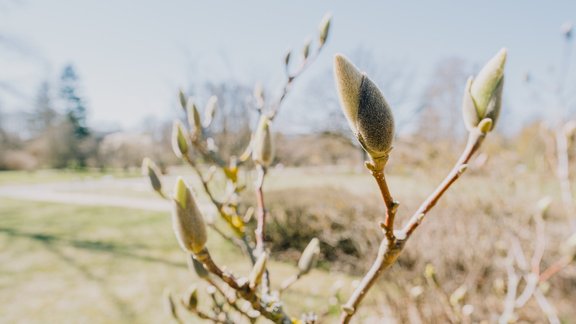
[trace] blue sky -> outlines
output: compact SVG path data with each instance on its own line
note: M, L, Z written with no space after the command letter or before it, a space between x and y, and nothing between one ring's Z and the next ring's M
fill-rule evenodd
M317 63L295 89L294 96L313 76L330 67L332 55L337 52L349 53L359 47L370 49L382 62L401 61L409 66L418 79L429 80L432 66L445 57L461 57L471 62L482 63L504 46L509 49L509 63L507 69L507 102L509 112L533 115L540 113L537 107L528 107L530 103L523 89L522 78L527 70L544 76L550 67L561 60L562 42L560 27L565 21L576 21L576 1L423 1L184 1L119 0L115 1L89 0L23 0L17 1L3 0L0 9L0 35L16 40L24 51L13 54L0 53L0 79L10 80L26 93L33 96L38 81L44 78L56 78L64 64L70 62L75 65L81 77L91 110L90 119L92 123L114 123L128 127L136 125L146 116L167 117L172 113L176 89L190 81L213 80L235 78L248 82L262 81L277 89L282 76L282 56L288 47L299 48L306 37L313 36L324 13L331 12L334 18L329 44ZM27 108L26 101L19 101L14 107Z

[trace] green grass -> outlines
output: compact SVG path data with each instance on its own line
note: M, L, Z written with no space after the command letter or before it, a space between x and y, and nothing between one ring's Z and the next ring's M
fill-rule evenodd
M176 293L184 292L189 285L197 280L186 268L184 255L178 247L172 233L169 215L165 213L139 211L120 208L79 206L0 199L0 293L0 312L3 322L44 323L80 322L101 323L135 322L140 323L160 323L169 321L163 310L161 296L166 286ZM295 285L294 289L285 293L288 309L297 316L303 311L326 307L329 296L329 288L336 279L343 279L348 285L352 279L339 275L328 278L326 272L314 271ZM223 264L240 275L247 275L250 267L238 250L211 232L208 245L218 263ZM281 281L295 271L294 266L272 261L271 266L273 283L279 285Z
M9 184L26 184L43 183L69 181L77 180L98 179L108 176L121 177L132 177L140 175L139 170L126 171L122 170L106 170L106 172L102 172L97 170L62 170L44 169L46 170L29 171L0 171L0 185Z

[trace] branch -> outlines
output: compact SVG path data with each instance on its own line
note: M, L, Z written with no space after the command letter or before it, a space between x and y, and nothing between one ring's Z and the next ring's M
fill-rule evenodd
M257 199L257 227L255 231L256 243L255 254L259 255L265 251L265 244L266 222L266 212L264 199L263 186L264 181L266 174L266 168L260 165L257 165L256 195ZM268 293L270 285L270 277L267 269L264 274L262 285L263 293Z

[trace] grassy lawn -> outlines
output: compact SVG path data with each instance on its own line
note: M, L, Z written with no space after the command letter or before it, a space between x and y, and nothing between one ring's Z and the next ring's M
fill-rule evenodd
M132 322L143 323L160 323L169 321L163 310L161 296L166 286L176 293L184 292L189 285L197 280L186 268L184 256L172 235L169 217L166 213L139 211L120 208L75 206L61 204L26 202L16 200L0 199L0 312L3 322L14 323L46 322L55 323L79 322L102 323ZM295 315L328 303L330 287L336 279L343 279L349 288L351 279L340 275L331 276L328 281L325 272L316 270L295 285L292 290L285 293L288 311ZM216 260L241 275L246 275L250 267L236 248L211 233L209 244ZM272 278L276 284L295 271L293 266L272 261Z
M138 176L140 175L139 170L126 171L122 170L106 170L106 172L101 172L97 170L85 170L81 171L73 170L61 170L47 169L28 172L26 171L0 171L0 185L9 184L26 184L43 183L69 181L78 180L98 179L111 176L121 178Z

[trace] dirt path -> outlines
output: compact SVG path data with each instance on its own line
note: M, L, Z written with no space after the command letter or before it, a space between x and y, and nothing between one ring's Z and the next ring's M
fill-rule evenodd
M170 208L170 203L152 194L147 179L141 178L123 179L106 178L97 180L82 180L42 184L8 185L0 186L0 197L36 201L97 206L109 206L131 208L158 211L168 211Z

